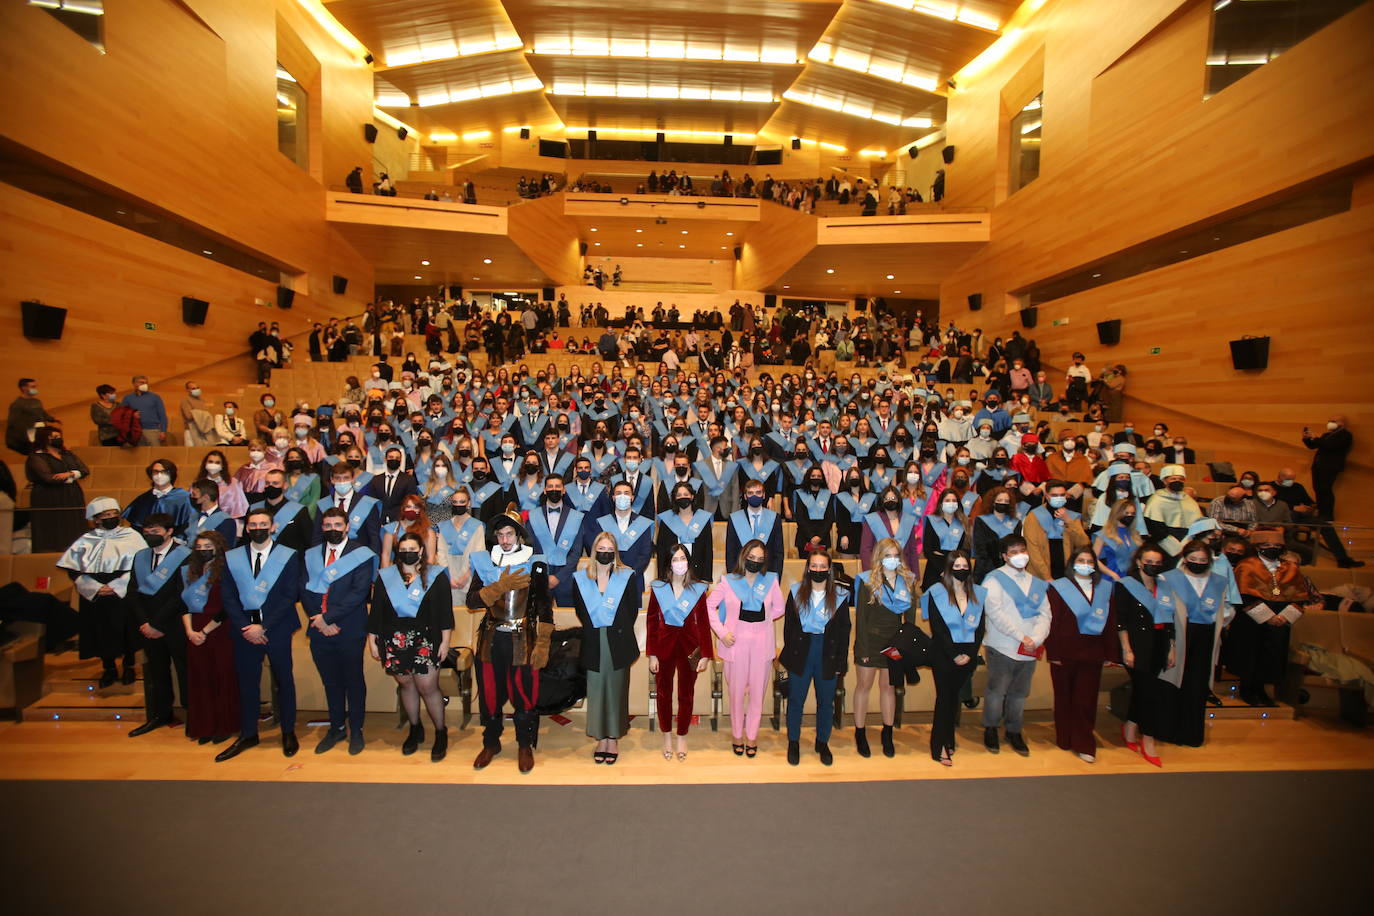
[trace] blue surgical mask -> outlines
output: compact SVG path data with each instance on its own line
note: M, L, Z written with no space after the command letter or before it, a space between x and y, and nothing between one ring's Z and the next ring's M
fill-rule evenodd
M501 443L501 450L504 455L509 456L513 454L515 450L515 446L514 443Z
M1091 576L1095 569L1093 565L1085 563L1075 563L1073 567L1076 574L1084 578Z
M626 511L630 509L632 503L632 499L631 495L622 493L615 496L614 501L615 508L619 511Z
M1047 503L1053 509L1058 509L1064 507L1067 501L1065 497L1061 496L1053 496L1048 498Z
M630 472L634 472L639 469L640 463L638 459L626 459L624 462L625 471Z
M889 556L882 558L881 562L884 569L888 571L895 571L899 566L900 562L900 558L896 556Z

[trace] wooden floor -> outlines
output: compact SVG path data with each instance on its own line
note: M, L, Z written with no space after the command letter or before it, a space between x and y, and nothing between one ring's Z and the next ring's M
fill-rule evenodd
M1104 710L1097 726L1101 747L1096 764L1088 764L1053 745L1053 728L1043 715L1026 724L1032 754L1025 759L1004 748L998 756L983 750L976 712L966 715L953 768L943 768L929 759L929 725L909 724L898 733L897 757L886 760L878 749L878 728L868 729L875 755L867 760L856 755L850 729L834 735L835 765L824 768L811 751L814 731L804 728L802 764L794 768L785 763L785 734L764 727L757 759L736 758L729 749L729 733L694 728L687 762L667 761L661 755L662 734L646 732L641 719L633 723L616 766L595 765L590 758L593 743L576 727L543 719L537 767L524 777L516 769L512 732L508 728L506 750L487 770L477 773L470 766L481 744L475 726L461 732L451 727L449 759L431 764L427 749L408 758L398 751L403 735L390 714L369 716L367 750L351 758L341 745L322 757L312 753L322 728L300 728L301 752L290 760L282 756L276 731L263 731L263 744L226 763L212 762L217 746L199 746L171 728L129 740L125 735L137 722L29 722L0 724L0 779L215 780L399 783L598 785L716 784L745 782L802 783L1114 774L1160 772L1121 744L1118 721ZM1163 772L1192 772L1374 769L1374 729L1361 730L1327 718L1306 717L1293 720L1210 721L1208 744L1201 749L1162 746Z

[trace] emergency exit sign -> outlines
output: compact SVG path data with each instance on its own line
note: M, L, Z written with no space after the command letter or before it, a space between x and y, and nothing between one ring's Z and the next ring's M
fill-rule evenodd
M145 330L154 331L158 328L155 322L145 322L144 325Z
M1158 355L1162 352L1160 347L1154 347L1149 350L1150 355Z

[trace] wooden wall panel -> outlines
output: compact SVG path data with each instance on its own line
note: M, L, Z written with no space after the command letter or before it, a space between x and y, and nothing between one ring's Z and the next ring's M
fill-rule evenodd
M770 206L759 209L759 222L750 232L748 238L742 246L742 255L736 266L734 287L741 289L766 289L816 246L817 240L817 219L811 216L782 206Z
M559 195L525 201L508 209L508 231L510 239L524 251L556 284L579 283L582 275L582 260L578 246L578 231L576 223L563 215L563 201Z

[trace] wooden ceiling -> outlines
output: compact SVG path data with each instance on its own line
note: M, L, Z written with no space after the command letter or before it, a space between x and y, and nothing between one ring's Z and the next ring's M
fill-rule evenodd
M579 239L588 244L587 257L660 257L733 260L733 248L743 242L746 234L757 223L748 221L686 220L668 219L661 224L650 218L576 217Z
M980 242L876 245L820 245L815 247L775 283L769 291L811 297L850 298L856 296L881 296L907 298L939 298L939 283L985 244Z
M994 42L998 32L970 23L1005 24L1018 4L1013 0L914 0L918 10L879 0L657 0L651 3L613 5L585 0L324 0L326 7L375 57L379 95L386 111L426 132L464 133L531 124L552 134L567 125L761 134L775 143L795 136L857 149L897 149L943 126L945 80ZM756 93L770 101L713 101L690 98L703 91ZM559 93L562 87L648 93L648 99ZM888 119L931 118L933 129L890 123L838 110L842 106ZM688 98L667 99L652 96L687 89ZM813 105L782 98L789 92L814 100ZM873 74L916 80L921 88ZM410 105L397 105L398 93L409 97Z
M375 282L380 285L401 284L456 284L480 288L523 288L550 285L547 277L508 236L419 229L410 229L338 222L333 225L375 268Z

